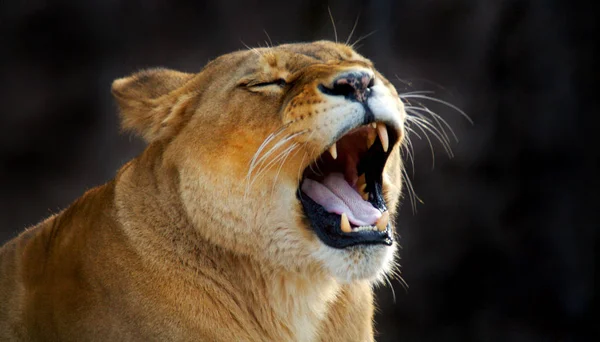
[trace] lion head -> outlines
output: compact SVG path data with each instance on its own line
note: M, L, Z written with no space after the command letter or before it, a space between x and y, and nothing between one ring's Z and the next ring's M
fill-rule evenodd
M361 279L376 279L391 268L395 247L393 221L401 192L401 162L399 148L404 136L405 109L393 85L375 70L372 63L345 44L322 41L305 44L291 44L235 52L220 57L209 63L197 75L162 69L147 70L113 82L113 92L119 103L125 128L135 130L151 144L161 144L161 162L170 165L176 172L179 200L198 234L211 243L270 265L295 272L319 272L342 281Z

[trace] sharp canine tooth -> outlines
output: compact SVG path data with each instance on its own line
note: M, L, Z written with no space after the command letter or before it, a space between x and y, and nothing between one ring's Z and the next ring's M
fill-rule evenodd
M368 201L369 195L369 193L367 192L365 192L362 194L361 195L363 199L363 200Z
M342 232L349 233L352 231L351 226L346 214L344 213L342 213L341 218L341 228Z
M382 232L386 230L389 220L389 211L385 211L379 219L376 224L377 229Z
M362 175L358 177L356 182L357 188L359 188L364 184L366 184L366 180L364 172Z
M378 127L377 126L377 124L378 123L375 122L371 123L371 126L374 128Z
M365 191L367 186L366 181L365 174L363 174L359 177L358 178L356 184L356 188L363 199L366 200L368 199L368 194L367 192L365 196Z
M369 149L373 144L374 143L377 136L376 132L371 130L369 130L367 136L367 149Z
M337 159L337 147L335 142L329 149L329 151L332 156L334 160Z
M384 152L387 152L389 147L389 139L388 137L386 125L383 123L377 123L377 132L382 144Z

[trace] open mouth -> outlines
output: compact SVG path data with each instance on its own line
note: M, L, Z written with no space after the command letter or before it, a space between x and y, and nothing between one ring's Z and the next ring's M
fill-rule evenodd
M383 197L382 174L388 157L398 138L396 130L387 128L384 123L378 122L358 127L346 133L309 166L304 171L297 194L311 227L322 241L329 246L336 248L344 248L357 245L381 244L390 245L394 242L390 223L390 216Z

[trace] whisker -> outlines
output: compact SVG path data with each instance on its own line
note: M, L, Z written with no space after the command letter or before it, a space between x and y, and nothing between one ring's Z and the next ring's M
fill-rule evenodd
M399 276L398 274L397 279L404 289L407 293L409 288L408 284L400 274Z
M376 30L375 30L371 32L358 38L354 43L350 45L350 47L356 50L356 44L357 44L361 41L367 38L376 32Z
M411 81L402 79L396 74L394 76L396 79L404 84L409 87L412 87L413 85Z
M441 90L442 90L446 91L446 87L438 83L428 79L422 78L416 78L406 79L401 79L398 75L394 75L398 81L399 81L412 87L414 82L419 82L426 83L432 85Z
M393 299L393 303L396 304L396 297L394 288L387 274L384 273L383 276L384 279L387 283L391 290Z
M261 145L255 154L251 163L246 179L247 185L245 195L246 196L252 186L257 179L259 174L264 170L265 166L266 159L274 153L278 149L286 143L292 139L296 137L309 131L310 130L304 130L293 133L284 138L279 141L273 146L259 159L257 159L260 155L260 153L265 147L269 142L286 129L290 125L284 125L279 129L275 132L270 135L265 140ZM252 179L252 174L258 166L260 167L259 172Z
M323 176L323 174L318 165L318 163L312 163L308 165L310 166L309 167L312 172L319 176ZM313 155L315 154L315 151L317 147L313 147L310 154ZM317 168L317 170L316 171L313 167L314 164ZM320 156L319 157L320 159Z
M406 116L405 129L409 134L406 138L406 142L403 146L409 159L412 164L414 175L414 146L409 136L413 134L421 140L426 139L431 150L432 168L435 168L435 153L432 141L429 136L430 133L442 146L451 159L454 155L451 146L451 138L447 131L449 131L454 141L458 142L458 137L448 122L438 114L427 107L421 100L425 100L435 102L443 105L457 112L465 118L469 123L473 124L473 120L462 110L456 106L446 101L437 98L429 95L436 93L434 91L424 90L409 90L398 95L400 99L405 105ZM417 201L423 203L418 196L417 196L406 167L402 167L402 177L406 186L407 192L413 212L416 213ZM401 82L406 85L408 89L413 88L413 82L401 79L396 75L396 78ZM408 289L408 285L398 273L398 278L405 289ZM446 89L440 85L430 81L428 82L435 85L441 89ZM419 130L423 137L416 131Z
M429 137L426 132L423 128L421 124L420 125L418 121L413 121L414 117L408 116L407 115L407 119L414 123L416 127L420 129L423 134L423 135L428 142L429 145L431 150L432 162L432 169L434 168L435 164L434 148L430 138Z
M405 125L405 129L411 134L415 135L420 140L422 140L422 137L415 131L407 125ZM405 122L408 123L410 122Z
M303 156L301 161L299 167L297 178L298 183L302 178L303 169L302 167L306 158L308 155L306 151L304 150ZM304 146L303 144L302 149Z
M425 107L407 106L406 110L413 114L430 123L431 127L435 127L431 121L426 117L424 113L429 114L433 119L438 126L436 127L436 131L443 134L447 144L449 150L450 148L450 138L443 127L446 126L454 138L455 141L458 142L458 138L454 132L452 128L442 117Z
M250 162L249 169L247 176L247 179L251 174L253 170L257 165L258 161L258 157L259 157L263 149L275 138L280 134L284 132L290 125L290 123L289 123L282 126L278 129L267 136L267 137L259 147L253 156Z
M397 260L398 258L396 255L392 264L392 268L390 269L389 274L391 277L391 279L388 276L388 279L392 280L397 280L401 286L402 286L406 293L407 293L409 287L407 283L402 277L401 275L400 264ZM399 245L398 244L399 248L403 248Z
M396 268L391 272L394 277L393 279L397 280L401 286L402 286L406 293L408 292L409 287L407 283L403 278L399 269L400 268Z
M449 141L443 136L444 134L428 120L424 118L417 114L419 116L414 116L410 117L410 121L411 120L419 125L424 129L431 133L441 143L443 147L446 151L449 157L454 157L453 153L451 149Z
M469 123L473 125L474 123L472 119L462 110L456 106L446 101L437 98L419 94L407 94L409 95L404 95L401 97L406 98L418 98L432 101L440 103L456 111L469 121Z
M414 91L404 92L398 95L401 98L405 97L403 96L406 95L423 94L432 94L436 93L434 91L424 90L418 90Z
M422 106L420 107L414 106L410 106L404 107L417 111L426 113L433 117L433 118L440 127L442 127L441 124L444 124L446 127L451 133L455 141L458 142L459 140L453 129L451 127L446 120L444 120L441 116L436 113L432 111L421 103L417 101L417 103ZM444 132L446 131L442 128Z
M310 165L309 163L309 167L312 172L320 176L324 175L323 174L318 165L318 163L311 163ZM309 136L307 137L305 145L311 140L313 136L317 131L318 130L313 130ZM316 150L317 150L318 146L313 146L313 147L311 150L310 155L314 155ZM317 166L318 171L315 171L313 167L313 165ZM318 157L321 158L321 155Z
M409 135L407 135L406 140L405 138L407 152L411 157L412 155L411 163L413 174L414 176L415 168L415 160L414 158L415 154L414 150L414 146L411 139L410 140L410 135L414 135L420 140L422 140L422 137L415 131L411 128L410 127L410 122L407 120L404 127L405 130L408 131Z
M268 43L267 46L267 47L273 47L273 43L270 36L269 35L265 29L263 29L263 31L267 37L270 44L270 46L269 45Z
M320 168L319 166L319 162L322 162L322 153L318 158L318 162L315 162L314 164L317 168L318 171L320 175L324 175L324 174Z
M297 144L295 143L294 143L282 151L267 163L261 166L257 173L254 177L250 185L250 187L259 179L261 175L262 175L278 162L283 158L286 154L287 153L295 148Z
M411 167L413 175L414 177L414 169L415 171L414 162L414 156L412 151L411 150L412 146L410 142L410 141L407 143L402 145L401 147L405 149L407 157L411 163ZM407 141L410 139L406 139Z
M438 127L433 124L430 120L422 115L415 113L413 114L417 115L424 124L428 126L438 134L438 139L444 146L447 151L449 156L453 158L454 155L451 148L450 139L447 134L443 128L444 127Z
M328 5L328 11L331 22L333 26L335 39L335 42L338 43L338 38L337 31L333 16L332 15L330 7Z
M276 143L266 152L264 154L256 163L256 165L258 165L265 161L266 159L267 158L279 148L290 140L298 136L307 132L308 130L302 130L287 136Z
M240 40L240 41L246 48L254 53L259 57L262 57L262 54L255 48L253 48L249 46L244 42Z
M414 188L405 168L403 168L402 171L403 176L402 176L407 186L407 193L409 197L409 201L410 201L413 214L415 214L417 210L417 204L416 202L418 198L414 189Z
M296 148L299 144L297 143L293 143L292 145L285 154L285 156L281 161L275 176L272 187L271 192L272 195L274 192L278 177L285 162L292 152L295 149L294 155L300 150Z
M354 24L348 37L346 41L345 42L346 45L348 45L357 26L360 16L360 14L358 14Z
M433 135L442 145L450 157L454 156L450 147L450 142L447 137L448 136L437 127L427 118L423 116L418 113L414 113L409 108L408 112L415 115L413 116L409 116L408 120L409 120L419 125Z
M304 161L305 159L308 155L305 149L304 148L306 144L306 141L303 146L300 148L304 151L302 159L299 165L297 179L297 181L299 184L302 179L303 168L301 167L304 165ZM301 200L302 198L302 191L300 191L299 193Z

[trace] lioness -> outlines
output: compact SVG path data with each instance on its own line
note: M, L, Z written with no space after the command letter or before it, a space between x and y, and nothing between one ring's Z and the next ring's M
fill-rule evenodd
M400 198L402 165L398 149L404 136L405 110L393 85L374 69L373 64L346 45L321 41L239 51L216 58L196 74L153 68L113 82L112 91L120 107L123 127L138 132L150 144L140 156L124 165L111 182L88 191L65 210L32 227L0 249L0 341L373 341L373 287L392 266L395 248L393 219Z

